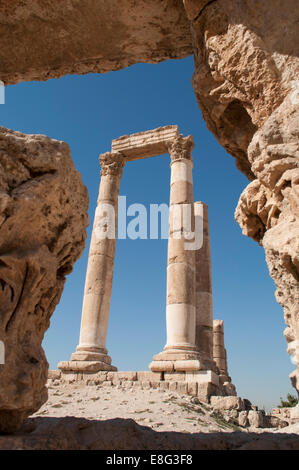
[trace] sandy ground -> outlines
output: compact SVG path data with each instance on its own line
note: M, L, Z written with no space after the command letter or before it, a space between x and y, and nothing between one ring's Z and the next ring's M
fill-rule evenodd
M33 450L159 450L236 450L299 450L299 423L281 429L241 428L235 424L234 412L224 415L214 411L209 405L202 403L196 398L158 389L143 389L128 382L125 386L91 385L74 383L69 384L55 380L48 380L49 400L40 410L27 420L19 431L10 435L0 436L0 450L20 449Z
M253 431L257 433L267 432L292 433L299 434L299 422L282 429L272 429L243 428L231 423L226 422L222 415L216 412L208 405L200 402L195 398L159 389L142 389L138 387L132 387L72 384L63 383L58 380L49 380L47 385L49 396L48 400L33 417L71 417L84 418L90 420L105 420L118 418L127 419L133 419L137 424L148 427L156 431L173 431L187 433L204 433L241 431L247 433Z
M49 398L46 404L32 416L62 417L71 416L89 419L103 420L117 418L134 419L138 424L147 426L157 431L175 431L188 433L201 432L228 432L236 430L246 430L227 423L207 405L200 403L195 403L193 398L158 389L125 388L109 386L94 386L67 384L54 381L48 384Z

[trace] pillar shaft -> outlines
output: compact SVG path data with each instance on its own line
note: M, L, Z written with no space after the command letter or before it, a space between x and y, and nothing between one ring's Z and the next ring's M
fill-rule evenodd
M213 349L213 356L220 373L220 377L223 377L223 381L229 381L227 362L226 350L224 344L224 324L223 320L214 320L213 325L213 342L214 340Z
M193 195L192 172L192 160L191 159L183 159L173 160L171 164L170 214L170 228L168 250L167 283L167 299L166 314L167 342L164 350L195 350L195 252L186 250L184 246L189 241L186 237L186 230L183 224L184 210L190 211L190 230L194 228Z
M117 222L118 200L120 180L124 163L124 157L118 153L107 153L100 156L101 172L101 178L98 201L95 215L90 247L86 278L83 303L79 345L72 357L72 361L102 361L106 371L111 362L111 358L107 355L106 342L112 286L114 261L117 229Z
M190 233L195 230L194 217L193 188L192 171L192 154L193 142L191 137L184 138L180 135L173 143L169 150L171 158L171 173L169 231L167 279L166 325L167 341L162 353L156 355L150 366L151 370L157 370L157 361L186 361L194 359L198 359L199 355L196 348L195 339L196 314L195 299L195 250L187 248L190 243ZM162 371L164 366L162 362L159 366Z
M201 360L205 362L208 369L215 367L213 359L213 314L212 291L211 255L210 250L210 236L209 229L208 206L202 202L195 202L194 207L195 219L197 219L196 224L202 231L202 245L195 252L196 276L196 287L195 291L196 305L196 339L195 339L197 350L199 351Z
M224 324L223 320L213 320L213 354L214 360L218 369L220 386L224 395L231 396L237 396L236 387L231 383L231 379L228 373L227 358L227 354L224 343Z

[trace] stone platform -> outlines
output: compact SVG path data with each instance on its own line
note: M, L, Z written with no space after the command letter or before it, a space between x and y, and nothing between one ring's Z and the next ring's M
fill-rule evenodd
M159 402L159 417L167 396L173 404L178 398L180 406L185 404L190 412L190 406L203 413L207 415L202 422L206 424L212 416L220 426L232 426L234 430L246 428L283 428L288 426L288 420L277 416L273 413L269 415L245 398L240 397L221 386L221 382L216 386L218 376L210 374L203 374L191 377L182 373L166 374L140 371L136 372L119 372L101 371L97 373L56 371L49 371L48 378L50 408L52 412L54 396L60 396L57 402L66 404L65 413L80 413L84 409L88 416L98 416L100 407L94 408L92 402L102 399L112 409L119 407L117 403L120 399L122 404L132 400L137 406L136 413L140 413L140 400L146 408L147 399L157 397L155 401L148 401L148 405ZM77 409L68 401L63 402L63 394L67 397L72 397L74 392L77 397L84 397L84 404L81 398L77 403L84 407ZM130 415L133 407L129 406L127 410L122 407L122 417L126 419L126 410ZM157 408L146 409L141 412L157 413ZM41 412L41 416L50 409L44 408ZM167 406L166 408L164 417L169 415Z
M100 371L96 372L91 369L83 371L67 370L65 368L62 370L50 370L48 375L49 379L56 379L70 383L82 383L98 385L102 384L107 385L115 386L119 385L131 387L152 388L159 388L174 391L180 394L193 396L198 398L202 402L209 403L212 396L236 396L236 392L234 386L230 384L224 385L221 382L218 375L212 371L176 372L127 371L123 372L117 371Z

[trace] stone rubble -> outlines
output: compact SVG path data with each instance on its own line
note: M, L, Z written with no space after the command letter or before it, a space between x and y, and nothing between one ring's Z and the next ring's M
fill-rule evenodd
M53 370L49 372L49 379L48 383L50 388L58 387L65 393L64 388L73 394L79 390L83 390L89 387L95 387L102 392L109 394L114 393L115 400L124 395L115 392L116 390L129 391L136 395L141 394L141 396L147 395L145 391L151 393L162 393L168 396L183 397L184 401L196 405L200 405L204 410L208 410L213 415L225 421L233 426L237 426L253 428L283 428L288 426L289 422L281 417L267 414L262 410L260 410L247 399L243 399L237 396L211 396L209 400L201 392L196 386L196 382L192 383L170 380L172 381L159 380L158 374L151 372L112 372L100 371L96 374L92 373L83 372L79 375L78 373ZM111 406L118 408L114 400ZM158 397L157 402L161 404L161 398ZM62 415L68 412L63 408ZM97 397L103 401L102 394ZM295 423L299 420L294 419L291 423ZM86 407L89 399L86 396ZM49 404L45 404L47 410ZM142 398L140 404L144 403ZM111 409L112 415L114 408Z

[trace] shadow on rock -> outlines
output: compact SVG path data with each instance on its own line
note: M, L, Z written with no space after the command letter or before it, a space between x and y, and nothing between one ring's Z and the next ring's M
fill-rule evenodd
M115 419L102 421L71 417L57 418L46 417L28 419L21 429L14 434L0 435L0 450L7 450L19 449L24 450L151 450L272 450L299 450L299 435L294 434L241 432L227 433L194 433L190 434L178 432L157 432L147 427L138 425L133 419Z

